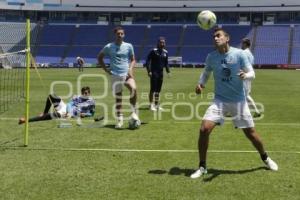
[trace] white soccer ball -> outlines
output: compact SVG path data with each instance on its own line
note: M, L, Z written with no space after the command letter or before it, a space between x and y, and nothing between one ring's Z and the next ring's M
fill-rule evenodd
M135 130L133 129L138 129L140 127L141 123L142 122L138 119L132 118L130 118L128 122L129 128L130 129Z
M211 11L209 10L206 10L202 11L198 14L197 19L197 23L201 29L208 30L215 26L217 21L216 15Z

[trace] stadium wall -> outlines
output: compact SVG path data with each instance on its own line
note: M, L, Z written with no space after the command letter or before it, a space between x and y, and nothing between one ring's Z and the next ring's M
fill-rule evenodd
M259 1L237 0L200 0L202 1L194 0L162 0L164 1L156 0L83 0L12 0L5 0L7 1L0 0L0 9L27 10L34 10L57 11L101 11L110 12L116 11L120 12L124 11L129 12L178 12L176 11L185 12L193 12L205 9L209 9L215 11L249 11L253 12L268 11L296 11L300 10L300 5L299 1L291 0L269 0Z

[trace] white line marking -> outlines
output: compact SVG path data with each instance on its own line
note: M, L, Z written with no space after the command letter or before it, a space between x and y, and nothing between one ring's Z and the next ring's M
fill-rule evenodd
M168 124L172 123L179 124L183 123L188 124L199 124L202 122L200 121L171 121L155 120L151 120L149 121L145 121L146 123L161 124ZM258 122L254 124L256 125L267 126L300 126L300 122L281 123L271 123L265 122L260 123ZM4 118L0 118L0 121L16 121L19 119L17 118L8 118L2 117ZM75 119L63 120L57 119L56 118L57 122L75 121L76 121ZM82 122L92 122L95 120L90 119L86 119ZM116 121L111 120L107 120L108 123L113 123ZM225 124L232 124L231 120L230 122L225 122ZM142 122L144 122L143 120Z
M199 151L197 150L167 150L159 149L161 150L149 149L111 149L91 148L93 149L85 148L40 148L20 147L0 147L0 149L11 150L17 150L38 151L86 151L93 151L114 152L151 152L172 153L196 153ZM257 153L257 151L253 150L210 150L207 152L212 153ZM294 154L300 154L300 151L268 151L268 153L275 153Z

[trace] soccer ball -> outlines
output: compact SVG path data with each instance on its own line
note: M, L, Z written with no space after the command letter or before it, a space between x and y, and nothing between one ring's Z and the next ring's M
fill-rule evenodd
M197 23L201 29L208 30L215 26L217 20L216 16L212 11L208 10L203 10L205 11L202 11L198 14L197 19Z
M129 128L130 129L135 130L133 129L138 129L140 127L141 123L142 122L138 119L132 118L130 118L128 122Z
M136 113L132 113L132 114L128 122L129 126L129 129L133 129L131 130L138 129L140 127L141 123L141 121L139 119L138 115Z

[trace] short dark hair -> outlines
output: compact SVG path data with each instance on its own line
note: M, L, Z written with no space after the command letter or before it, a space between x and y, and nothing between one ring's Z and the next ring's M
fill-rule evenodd
M160 41L164 40L165 41L166 41L165 37L160 36L157 41L157 48L159 48L159 45Z
M118 26L114 28L114 33L116 33L120 30L123 30L124 32L124 28L120 26Z
M242 43L246 45L248 47L252 46L251 45L251 42L249 38L243 38L242 41Z
M158 42L160 42L162 40L166 40L165 37L161 36L160 36L157 41Z
M82 95L85 91L89 91L87 92L90 93L90 87L88 86L83 87L81 89L81 91Z
M225 35L225 36L229 37L229 34L223 29L219 27L217 27L214 29L214 33L219 32L217 31L222 31Z

